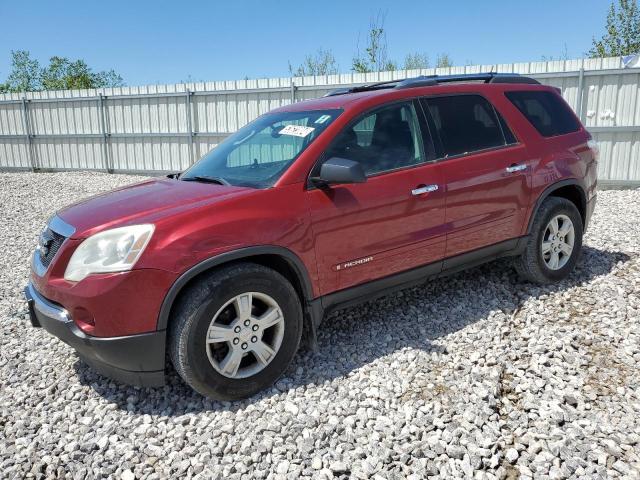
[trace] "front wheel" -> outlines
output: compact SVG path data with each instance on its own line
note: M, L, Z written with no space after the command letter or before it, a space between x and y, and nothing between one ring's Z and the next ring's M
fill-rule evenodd
M579 257L582 246L583 224L581 216L575 205L569 200L558 197L548 197L542 204L536 214L525 249L521 256L515 260L516 270L523 279L536 283L542 284L556 282L566 278L574 268Z
M169 351L171 360L176 370L186 383L203 395L220 400L236 400L250 396L274 383L292 361L300 341L302 329L302 311L295 289L281 274L260 265L245 263L224 267L211 273L192 286L180 299L172 319L169 334Z

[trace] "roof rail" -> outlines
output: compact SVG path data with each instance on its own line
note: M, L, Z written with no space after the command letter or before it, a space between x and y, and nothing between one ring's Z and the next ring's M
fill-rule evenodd
M394 88L394 84L396 84L404 80L399 80L395 79L397 80L392 80L380 82L353 87L344 87L333 90L324 95L325 97L339 95L343 94L360 92L379 89L390 88Z
M326 93L324 97L382 89L402 89L429 86L434 86L442 83L467 82L502 83L539 84L538 81L530 77L509 73L479 73L477 74L463 74L440 76L436 75L424 76L380 82L354 87L345 87L336 89Z

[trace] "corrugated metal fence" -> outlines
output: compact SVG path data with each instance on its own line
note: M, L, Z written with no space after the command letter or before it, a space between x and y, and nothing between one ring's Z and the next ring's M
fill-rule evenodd
M456 67L452 68L288 78L209 82L93 90L58 91L0 95L0 169L58 170L75 169L105 170L112 172L158 172L183 170L232 132L263 113L289 103L321 96L337 87L423 75L489 72L513 72L533 76L543 83L559 87L563 95L601 145L600 179L618 184L640 184L640 69L623 69L621 58L608 58Z

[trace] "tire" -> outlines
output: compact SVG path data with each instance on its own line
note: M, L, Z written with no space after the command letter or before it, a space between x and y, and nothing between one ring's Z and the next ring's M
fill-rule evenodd
M170 359L176 371L185 382L202 395L218 400L237 400L251 396L271 385L278 379L290 364L299 346L303 325L303 315L298 295L292 285L279 273L260 265L249 263L239 263L220 268L204 276L181 295L170 320L168 346ZM266 322L278 322L263 331L259 318ZM271 348L270 354L265 354L264 344ZM233 360L241 356L241 364ZM217 343L208 343L213 337ZM261 337L256 342L254 334ZM240 347L249 349L240 352ZM236 374L232 373L237 363ZM234 329L241 330L237 335Z
M547 197L537 211L524 252L513 263L521 279L534 283L545 284L557 282L567 277L572 271L579 258L582 246L583 230L582 218L576 206L570 201L564 198L556 197ZM573 243L571 252L568 256L563 250L565 242L554 238L550 229L550 222L554 219L558 219L558 225L564 226L567 218L571 222L573 229ZM560 254L557 265L552 257L556 253ZM561 238L568 241L569 235L560 233ZM550 252L548 246L552 245ZM542 253L544 248L547 253Z

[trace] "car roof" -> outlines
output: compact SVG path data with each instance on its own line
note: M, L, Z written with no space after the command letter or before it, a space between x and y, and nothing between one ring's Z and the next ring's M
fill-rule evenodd
M552 89L552 87L542 85L537 82L534 84L530 82L480 83L476 81L462 81L453 83L440 83L430 86L419 86L401 89L391 88L380 88L337 94L298 102L286 105L273 110L273 112L278 112L291 111L289 112L316 110L348 109L357 108L362 105L369 106L395 100L431 95L440 95L450 93L464 93L481 92L485 90L511 90L515 89L540 90Z
M352 87L343 87L332 91L323 97L289 104L274 110L276 112L296 112L308 110L325 110L357 108L363 104L368 106L404 98L412 98L420 96L450 93L480 92L485 89L489 90L498 89L503 90L511 87L524 88L534 90L551 88L543 86L537 81L531 78L513 74L489 74L457 75L421 77L403 79Z

